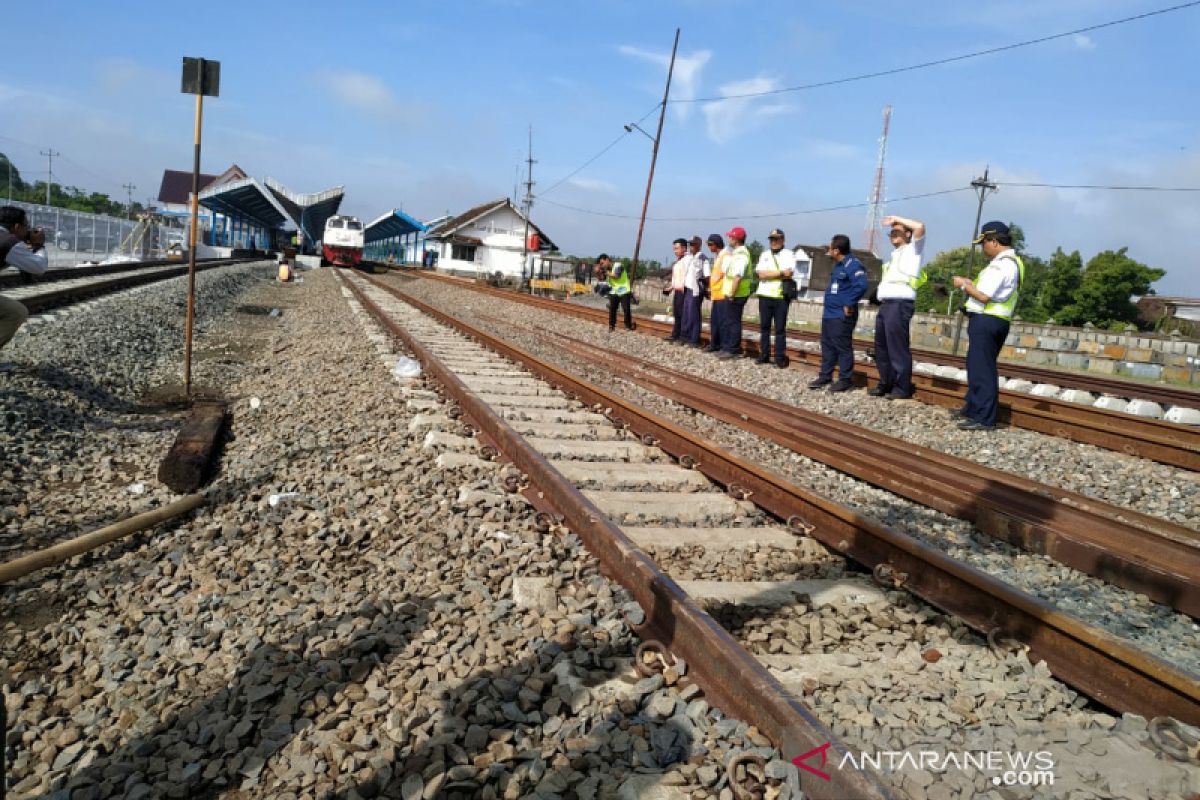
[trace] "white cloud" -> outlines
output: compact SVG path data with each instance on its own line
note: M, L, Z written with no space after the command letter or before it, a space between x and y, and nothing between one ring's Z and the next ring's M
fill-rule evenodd
M762 76L729 83L720 86L719 95L731 98L702 104L702 110L706 116L708 137L715 143L724 144L740 134L761 126L766 119L793 111L792 107L784 103L759 97L741 97L737 96L771 91L780 88L780 79Z
M572 185L585 190L615 194L617 190L613 184L605 180L579 177L572 177L566 181Z
M1084 34L1076 34L1072 40L1077 49L1088 51L1096 49L1096 44L1092 38Z
M671 96L672 101L692 101L696 96L702 70L712 57L712 50L702 50L688 55L677 54L674 70L672 75ZM618 50L622 55L643 60L660 66L664 77L670 65L670 54L654 52L628 45L621 45ZM679 119L686 119L690 111L691 102L678 102L673 104L676 115Z
M160 94L172 88L178 90L178 80L166 71L146 67L129 58L113 58L101 60L96 66L95 75L102 90L110 95L118 95L130 92L136 92L144 94Z
M380 118L394 118L401 115L405 109L399 98L382 79L372 75L348 70L327 69L316 74L317 82L340 104Z

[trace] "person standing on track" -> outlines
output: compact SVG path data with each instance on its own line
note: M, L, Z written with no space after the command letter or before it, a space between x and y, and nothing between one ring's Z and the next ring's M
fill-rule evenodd
M681 343L683 339L681 331L683 326L684 318L685 289L686 277L691 259L687 249L687 241L682 238L678 238L673 241L673 252L676 258L672 268L671 285L664 290L664 294L669 294L672 302L672 311L673 325L671 334L665 340L675 345Z
M968 297L965 310L968 315L968 350L966 360L968 387L964 406L954 414L964 419L958 427L964 430L993 430L997 421L999 387L997 361L1007 336L1023 280L1024 264L1013 249L1009 227L1001 221L985 223L975 241L990 260L975 282L962 276L953 276L954 287L963 290Z
M728 301L724 294L724 272L726 263L731 253L726 247L724 240L720 235L715 233L708 236L707 243L713 258L709 281L709 292L711 301L710 322L710 344L706 352L716 353L721 350L722 332Z
M0 210L0 268L11 266L27 274L41 275L48 269L48 258L44 251L45 237L44 231L31 229L25 210L12 206L2 206ZM0 295L0 349L6 345L28 318L29 313L26 307L18 301Z
M831 392L840 392L852 389L854 363L853 332L858 320L858 304L867 291L868 281L865 268L852 253L849 237L843 234L833 236L826 253L834 262L830 283L825 292L821 334L822 361L818 378L809 384L809 388L815 389L831 384L834 366L838 367L839 381L830 387Z
M879 379L877 386L867 392L871 396L892 399L907 399L912 397L914 391L912 383L912 360L910 348L910 324L914 311L916 291L927 279L922 267L926 228L919 220L890 215L882 220L883 226L889 228L889 237L895 249L884 267L877 294L880 303L876 319L874 349Z
M688 243L690 260L685 278L685 287L683 311L683 321L681 331L682 343L692 347L700 347L701 311L704 296L703 289L708 278L709 266L707 257L701 252L702 242L698 236L693 236Z
M738 225L726 233L730 241L731 254L727 260L724 271L723 292L728 304L724 314L721 334L722 350L717 357L721 359L733 359L742 354L742 318L746 303L753 289L753 282L751 272L751 255L745 244L746 230Z
M795 263L795 254L784 246L785 237L781 229L775 228L768 235L769 248L760 254L755 271L760 282L755 293L759 300L760 336L760 354L756 363L765 364L771 362L771 329L773 323L775 331L775 363L778 368L787 368L789 361L786 351L786 331L788 311L791 299L784 293L784 281L792 279Z
M610 292L608 296L609 328L610 332L615 330L617 310L618 304L623 310L625 329L632 330L636 327L632 320L631 303L632 296L630 276L627 269L623 263L614 264L611 258L606 254L601 254L598 259L598 264L607 274L607 282L610 288Z

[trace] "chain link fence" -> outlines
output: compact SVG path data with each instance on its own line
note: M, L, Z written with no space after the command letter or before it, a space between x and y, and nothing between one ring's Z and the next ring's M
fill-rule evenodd
M174 227L155 220L133 220L70 210L57 207L14 201L10 204L27 211L31 227L44 229L46 250L51 266L59 267L75 265L91 261L103 261L120 257L137 260L162 259L173 249L181 251L186 247L186 228Z

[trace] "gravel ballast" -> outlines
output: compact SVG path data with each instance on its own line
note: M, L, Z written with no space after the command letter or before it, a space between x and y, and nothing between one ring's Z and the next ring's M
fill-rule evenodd
M635 385L614 379L607 371L576 358L554 343L555 334L593 340L600 345L826 414L918 444L1190 526L1200 526L1200 485L1195 474L1124 455L1010 427L984 436L958 431L945 411L914 403L894 403L869 397L862 390L838 395L805 388L813 374L803 370L780 370L755 364L752 359L720 360L690 348L673 347L656 338L627 332L609 333L604 326L544 312L513 313L513 302L433 281L388 278L413 295L475 325L506 338L535 355L577 373L598 386L616 392L746 458L774 470L809 489L929 543L1090 623L1127 639L1146 652L1200 675L1200 625L1184 614L1041 556L1029 554L977 531L972 525L908 501L726 424L694 412Z

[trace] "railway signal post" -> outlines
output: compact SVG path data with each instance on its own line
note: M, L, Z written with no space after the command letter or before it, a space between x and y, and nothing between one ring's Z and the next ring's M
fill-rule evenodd
M198 218L198 203L203 103L203 96L219 97L220 62L198 58L183 57L181 93L195 94L194 154L190 210L188 288L186 309L184 367L184 397L191 397L191 361L195 298L195 283Z

